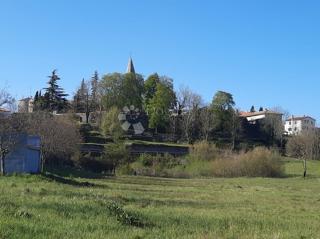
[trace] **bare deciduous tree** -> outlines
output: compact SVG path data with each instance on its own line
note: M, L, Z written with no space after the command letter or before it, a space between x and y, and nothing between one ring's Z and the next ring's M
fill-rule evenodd
M194 134L197 129L199 125L195 124L199 123L199 119L200 109L203 103L201 96L193 92L188 88L183 87L185 88L181 88L178 94L178 100L181 110L182 126L183 132L188 142L191 143L194 141Z
M314 130L313 130L308 131L303 133L304 134L292 136L288 141L286 147L287 154L292 157L299 158L303 160L304 176L305 178L307 171L307 159L319 159L320 155L320 137L319 133Z
M13 105L15 101L13 97L4 89L0 89L0 107L5 107L3 106L11 107L11 105Z
M5 173L5 159L8 154L13 150L18 141L18 132L13 121L13 118L9 116L10 117L0 118L0 171L3 176Z
M0 171L3 176L5 173L5 159L8 154L13 150L17 142L17 131L16 127L17 125L13 118L10 116L1 116L0 114ZM11 108L14 103L14 98L4 89L0 89L0 107L6 107Z
M278 142L280 142L281 146L282 146L283 141L284 127L283 121L285 112L279 107L274 107L270 112L263 122L263 129L264 131L268 136L270 142L269 143L273 145Z
M41 140L42 164L42 171L43 171L45 164L49 163L53 165L62 165L62 163L70 158L73 154L79 150L79 145L81 141L79 131L74 121L66 116L54 116L50 114L41 112L37 112L26 116L26 124L27 132L31 134L40 136Z
M200 110L200 114L201 132L201 138L206 141L208 141L209 137L210 134L213 128L213 120L214 122L212 110L208 107L206 106Z

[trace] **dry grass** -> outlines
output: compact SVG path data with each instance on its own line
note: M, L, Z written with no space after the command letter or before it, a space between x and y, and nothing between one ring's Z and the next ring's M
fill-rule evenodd
M281 162L281 156L277 153L261 147L258 147L253 150L246 153L241 153L237 155L233 155L232 157L228 157L213 161L212 164L213 175L219 177L239 177L243 176L254 177L282 177L284 174L284 168Z
M190 158L198 160L210 161L216 159L221 153L219 149L217 148L215 144L211 144L206 141L201 141L197 143L190 147Z

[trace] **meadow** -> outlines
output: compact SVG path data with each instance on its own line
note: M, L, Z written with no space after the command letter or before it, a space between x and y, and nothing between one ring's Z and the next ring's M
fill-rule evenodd
M288 160L285 164L287 177L281 178L215 178L175 179L133 176L110 177L88 174L84 175L77 171L54 172L44 175L21 175L0 177L0 239L15 238L136 238L315 238L320 238L320 162L312 161L308 163L308 175L307 179L302 179L302 161ZM107 209L110 202L115 202L122 207L126 213L135 215L144 224L137 226L123 223Z

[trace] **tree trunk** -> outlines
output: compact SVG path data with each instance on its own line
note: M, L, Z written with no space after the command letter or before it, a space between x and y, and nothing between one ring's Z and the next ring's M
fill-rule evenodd
M1 172L0 170L1 175L5 175L5 166L4 157L2 154L0 157L0 168Z
M90 111L89 113L87 110L86 115L86 124L90 123L89 122Z
M40 158L41 156L41 170L40 168L41 172L41 173L45 173L44 172L45 158L42 152L39 154L41 154Z
M307 161L308 160L304 159L303 165L304 167L304 171L303 176L305 179L307 172Z

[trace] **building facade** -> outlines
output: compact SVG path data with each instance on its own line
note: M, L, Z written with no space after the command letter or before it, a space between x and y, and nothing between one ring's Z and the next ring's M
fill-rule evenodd
M269 119L276 120L280 122L281 124L282 118L282 113L277 112L269 110L262 110L264 111L250 112L240 112L239 116L242 118L244 118L251 124L255 124L259 121Z
M40 141L40 137L36 136L24 135L23 134L18 137L17 142L13 151L8 154L5 159L4 164L5 174L19 173L39 173L41 168L41 160Z
M21 113L32 113L33 111L34 105L34 101L32 97L29 97L22 99L18 101L18 112Z
M299 117L292 116L286 120L285 123L285 131L287 135L298 135L308 131L314 131L316 128L316 120L309 116L305 116Z

